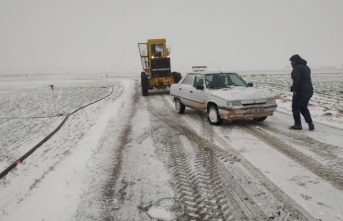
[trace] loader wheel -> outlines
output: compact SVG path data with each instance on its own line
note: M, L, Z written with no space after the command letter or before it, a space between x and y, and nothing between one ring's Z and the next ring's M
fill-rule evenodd
M213 125L221 125L223 121L220 117L218 109L216 105L212 104L209 108L208 113L208 118L209 122Z
M141 79L142 95L144 96L148 96L148 79L145 73L146 72L141 72Z
M181 73L177 72L172 72L172 76L173 76L174 83L178 83L181 79L182 78Z
M177 111L179 114L183 114L185 111L185 105L181 103L180 99L176 98L174 102L175 102L175 107Z

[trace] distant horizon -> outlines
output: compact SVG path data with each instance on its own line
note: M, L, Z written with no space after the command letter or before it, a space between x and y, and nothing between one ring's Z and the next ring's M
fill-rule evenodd
M119 71L102 69L86 68L27 68L18 68L8 69L0 68L0 75L33 75L56 74L106 74L123 75L127 74L130 76L135 76L135 75L139 76L142 70L136 71L132 71L126 70ZM216 70L208 68L207 71L230 71L240 73L260 73L264 72L269 73L271 72L284 73L286 74L291 72L292 67L283 67L285 68L255 69L229 70ZM312 73L325 73L325 71L332 73L343 73L343 67L339 68L340 67L311 67ZM173 70L182 73L192 72L191 68L188 70L181 71Z

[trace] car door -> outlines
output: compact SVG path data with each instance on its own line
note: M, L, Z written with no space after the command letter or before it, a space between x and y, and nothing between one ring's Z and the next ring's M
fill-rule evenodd
M193 105L192 106L191 95L190 97L191 92L189 91L193 90L193 84L195 76L195 74L187 74L187 75L181 83L182 84L178 84L176 90L178 90L177 94L178 94L180 99L182 103L186 106L192 107Z
M205 98L204 76L202 75L197 74L194 79L193 86L193 87L190 91L190 99L192 100L192 104L193 108L197 109L204 110L206 109L205 104ZM197 86L203 86L202 87L202 89L198 88L197 90Z

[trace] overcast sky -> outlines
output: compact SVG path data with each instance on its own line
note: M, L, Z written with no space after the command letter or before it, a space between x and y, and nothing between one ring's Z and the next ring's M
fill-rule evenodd
M0 72L19 69L28 71L36 69L107 71L126 72L139 72L142 71L137 43L146 41L150 38L166 38L171 51L172 71L190 71L193 65L207 65L209 70L217 69L234 71L247 70L280 69L289 66L289 57L297 53L307 60L310 67L331 66L343 68L343 0L337 0L208 0L42 0L0 0Z

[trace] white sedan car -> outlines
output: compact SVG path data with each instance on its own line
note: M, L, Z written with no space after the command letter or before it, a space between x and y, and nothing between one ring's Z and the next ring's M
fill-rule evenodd
M179 114L183 114L185 110L185 107L206 111L208 114L208 118L211 124L216 125L220 125L224 119L228 120L247 119L253 119L257 121L263 121L275 111L277 107L276 101L274 97L259 90L252 87L252 84L247 84L240 76L235 73L219 72L202 72L198 73L191 73L185 74L183 78L176 84L172 84L170 90L170 94L173 98L175 105L175 107Z

